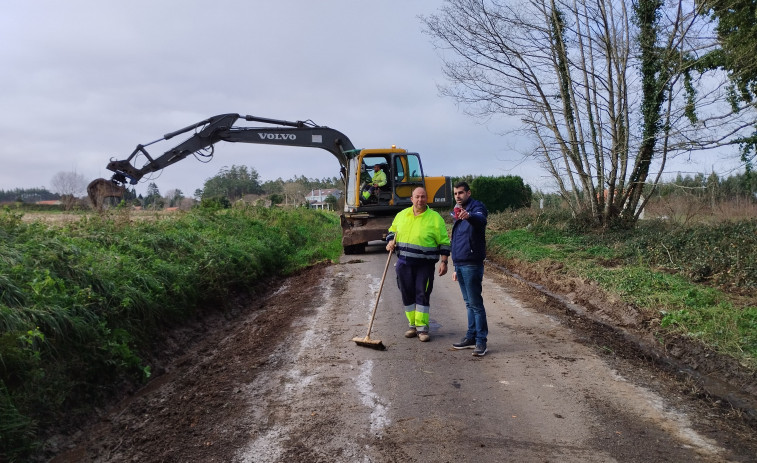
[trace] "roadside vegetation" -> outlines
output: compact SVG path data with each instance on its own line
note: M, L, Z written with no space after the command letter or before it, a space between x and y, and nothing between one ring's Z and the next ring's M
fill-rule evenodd
M164 331L187 320L201 310L226 310L226 304L235 293L254 294L262 283L318 262L336 260L342 251L338 216L304 208L236 207L224 210L210 203L186 213L153 216L153 220L131 220L129 209L123 209L101 217L91 215L53 225L43 222L22 220L23 215L6 208L0 215L0 461L23 461L39 444L40 435L52 424L72 422L123 389L125 384L138 384L150 378L152 368L143 360Z
M697 340L716 351L733 357L752 371L757 371L757 221L753 211L754 205L747 200L739 215L728 209L732 218L719 218L717 214L702 215L699 220L690 220L684 225L665 216L639 221L635 228L599 229L586 226L586 222L575 218L565 209L524 209L490 215L490 254L506 262L536 263L541 267L567 276L595 282L607 293L641 310L647 320L652 320L658 337L683 335ZM657 201L653 206L660 207L664 201Z

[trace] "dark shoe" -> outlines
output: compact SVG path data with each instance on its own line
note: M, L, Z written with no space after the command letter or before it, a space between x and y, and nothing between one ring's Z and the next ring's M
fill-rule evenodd
M420 332L418 332L418 337L421 342L427 342L430 340L430 336L428 332L424 331Z
M415 327L413 327L406 331L404 335L407 339L408 338L416 337L418 333Z
M454 349L461 349L474 348L476 344L474 339L463 337L461 341L457 343L453 343L452 345Z
M487 352L487 348L485 344L476 344L474 351L472 355L475 356L480 357L484 356Z

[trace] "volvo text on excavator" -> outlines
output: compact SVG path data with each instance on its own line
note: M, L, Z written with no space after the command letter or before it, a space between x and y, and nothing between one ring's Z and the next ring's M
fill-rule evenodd
M205 158L212 156L216 142L249 143L320 148L330 152L337 158L343 183L344 205L340 213L343 232L342 244L346 254L362 253L368 242L384 238L395 214L412 204L410 198L413 189L419 186L426 187L430 206L436 208L451 208L453 201L450 177L424 177L419 154L395 147L376 149L357 149L346 135L332 128L317 125L311 121L285 121L240 114L223 114L209 118L168 134L157 140L137 147L125 160L110 160L106 168L114 172L111 181L117 191L127 184L136 184L147 174L163 169L191 155ZM146 150L148 146L190 132L190 137L155 158ZM386 185L368 190L373 176L380 170L386 175ZM106 180L99 178L90 184L90 195L96 195ZM266 125L262 127L254 127L234 125L240 120Z

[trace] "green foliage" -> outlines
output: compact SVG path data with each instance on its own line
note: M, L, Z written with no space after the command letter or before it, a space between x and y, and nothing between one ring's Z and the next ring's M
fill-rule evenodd
M22 202L14 202L16 203L9 204L4 207L9 208L19 211L37 212L52 213L58 213L66 211L64 204L41 204Z
M752 104L757 96L757 40L757 20L757 3L753 0L701 0L700 2L707 10L716 24L715 28L720 46L699 59L697 69L701 72L709 70L721 70L726 72L732 85L728 90L728 99L733 109L737 111L741 103ZM757 131L750 136L743 137L739 141L742 162L746 165L747 174L752 170L757 146Z
M153 182L149 183L147 188L146 195L142 200L142 207L146 209L148 208L157 209L162 209L165 205L165 201L162 197L159 190L158 186Z
M719 351L744 359L757 367L757 307L736 308L717 289L698 286L681 276L652 271L647 266L612 269L595 269L587 275L606 289L621 295L625 300L640 307L654 308L662 315L661 326L701 340Z
M37 446L35 439L35 435L37 431L36 427L32 419L20 413L15 406L12 398L4 385L0 382L0 456L5 456L8 461L23 461Z
M663 327L668 327L700 339L709 344L714 345L725 351L736 352L742 352L753 359L757 357L757 307L748 307L741 310L736 309L726 303L699 309L679 309L665 314L661 323Z
M720 177L713 172L709 175L701 173L683 176L679 173L673 181L663 182L658 185L654 194L660 197L681 196L712 199L719 201L726 201L738 198L757 198L757 176L752 173L742 173L725 177ZM649 195L650 191L645 193Z
M224 197L232 201L242 198L245 194L262 194L263 190L259 182L259 174L254 168L232 165L232 168L225 167L215 176L205 181L203 189L203 199L207 198Z
M168 193L165 199L169 200L168 201L168 207L179 207L183 199L185 198L183 193L180 189L176 189L169 192Z
M39 223L26 223L9 210L0 215L0 392L1 460L32 448L36 424L41 430L53 422L74 418L79 407L98 405L124 381L142 382L152 372L143 359L163 330L181 323L201 307L220 307L232 292L252 292L265 279L288 273L314 262L337 259L341 252L338 216L318 211L246 207L230 209L204 208L169 218L130 223L102 217L87 217L58 228Z
M537 232L525 229L512 230L508 232L494 235L489 242L489 246L495 253L531 262L548 259L562 262L582 255L588 258L607 254L604 247L596 246L587 247L584 239L579 236L570 235L561 230L544 227Z
M757 262L754 257L757 253L757 219L737 222L727 222L710 225L694 225L686 227L675 227L661 221L642 222L636 232L625 241L625 251L630 257L640 256L651 265L673 271L681 272L694 282L707 282L728 289L757 290Z
M588 272L588 276L599 283L604 287L611 289L622 296L628 301L642 307L654 307L664 313L677 308L684 307L701 309L718 303L718 292L711 288L697 287L685 278L681 276L652 271L647 266L625 266L611 269L595 267Z
M527 207L530 207L532 194L530 186L525 185L521 177L508 175L504 177L477 177L470 182L470 187L474 198L478 199L484 203L490 213Z
M148 185L146 193L147 197L160 197L161 195L158 187L156 183L152 182L151 181Z
M200 202L200 208L208 210L213 210L226 209L231 208L231 203L227 197L223 196L224 197L219 197L203 198Z
M664 98L663 88L667 83L666 63L664 61L664 54L667 50L658 47L659 23L663 2L659 0L640 0L633 3L634 13L634 20L639 28L639 34L638 38L640 54L642 81L642 98L641 105L643 121L643 132L645 139L645 143L649 143L653 146L660 129L660 111ZM646 142L646 137L652 139Z
M6 206L0 214L0 234L5 230L12 230L16 227L22 223L23 214L15 211L10 208Z
M531 262L542 261L557 262L563 271L595 281L606 290L660 318L663 328L697 338L721 352L734 356L757 368L757 307L736 305L734 295L753 295L757 286L757 219L684 227L677 227L663 221L642 221L635 230L577 231L569 222L561 224L546 220L539 214L524 215L520 212L494 215L494 223L518 223L521 228L510 227L492 234L489 240L489 254ZM554 221L557 216L545 214Z
M757 16L757 4L752 0L704 0L700 3L707 8L712 18L717 21L715 28L721 48L712 52L704 57L704 62L709 69L722 69L727 71L734 86L734 92L741 101L752 102L757 93L757 66L754 61L757 44L755 40L757 33L757 24L754 20Z
M324 202L330 206L330 210L336 210L338 201L336 197L333 195L329 195L325 198Z
M284 195L276 193L269 195L269 199L271 202L271 206L275 206L275 205L283 203L285 199Z

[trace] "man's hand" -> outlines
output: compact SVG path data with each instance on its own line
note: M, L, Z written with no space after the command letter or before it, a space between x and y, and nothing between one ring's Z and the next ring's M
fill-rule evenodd
M387 243L386 250L389 252L393 252L395 248L395 242L396 241L392 240Z

